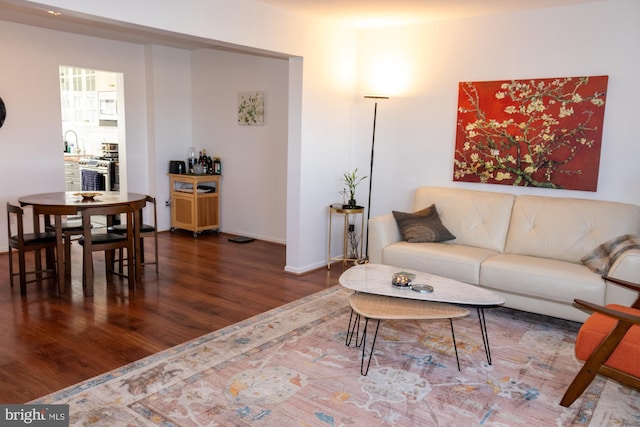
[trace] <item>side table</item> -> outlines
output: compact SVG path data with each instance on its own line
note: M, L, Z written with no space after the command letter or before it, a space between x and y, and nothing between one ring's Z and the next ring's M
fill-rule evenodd
M328 257L327 268L330 269L332 261L343 261L343 268L345 268L348 261L355 261L358 259L350 257L349 248L349 233L357 231L349 227L355 227L355 220L357 219L357 215L361 215L361 222L359 248L359 256L362 257L363 245L364 215L364 207L358 206L351 208L330 206L329 211L329 223L328 246ZM343 233L343 252L341 257L331 257L332 220L334 215L338 214L343 215L344 224ZM354 222L350 222L351 216L354 216Z
M469 311L464 308L440 302L433 302L356 292L350 296L349 302L352 309L347 336L345 344L349 346L355 333L356 347L362 346L361 371L362 376L367 376L381 320L390 319L400 320L449 319L457 365L460 372L460 365L452 318L469 316ZM368 322L370 318L378 321L369 353L369 358L366 369L364 365ZM358 341L359 325L361 316L365 318L365 324L360 341ZM353 313L356 313L355 319Z

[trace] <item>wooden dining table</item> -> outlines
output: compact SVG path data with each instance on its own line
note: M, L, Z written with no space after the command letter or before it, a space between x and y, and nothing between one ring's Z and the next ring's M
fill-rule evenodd
M88 199L87 192L65 191L67 192L53 192L27 195L17 198L21 206L31 206L39 214L34 216L34 232L40 231L40 215L51 215L54 219L56 238L58 288L60 293L64 293L66 288L64 262L71 262L62 256L64 252L62 226L62 216L72 216L77 215L87 208L98 207L129 205L134 209L134 235L129 237L134 239L133 243L135 250L134 260L135 264L135 277L137 282L141 277L140 261L141 257L141 248L139 243L139 235L141 220L141 211L146 204L146 196L138 193L124 193L109 191L95 192L94 197Z

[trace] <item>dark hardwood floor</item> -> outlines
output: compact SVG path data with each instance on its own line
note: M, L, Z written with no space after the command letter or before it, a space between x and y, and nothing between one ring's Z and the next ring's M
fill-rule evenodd
M113 284L106 285L103 254L95 253L95 295L91 298L83 297L81 280L82 256L79 245L72 245L73 286L64 294L57 295L54 284L47 281L28 284L27 297L21 298L17 282L12 289L9 284L8 255L0 253L0 403L23 403L208 333L337 284L342 268L338 263L329 270L322 268L303 275L285 274L285 246L262 241L241 244L228 242L229 235L205 233L195 240L189 232L159 233L160 270L157 276L152 264L144 268L142 281L131 296L124 280L115 277ZM147 259L152 260L153 239L146 239L145 250Z

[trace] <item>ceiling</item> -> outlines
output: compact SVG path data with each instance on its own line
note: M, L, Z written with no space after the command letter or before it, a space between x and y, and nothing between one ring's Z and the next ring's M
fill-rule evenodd
M607 0L256 0L256 1L292 12L336 21L355 28L366 28L406 24L493 14L539 8L546 8ZM58 15L50 14L47 6L21 0L0 0L0 20L9 21L51 29L121 41L143 44L156 44L185 49L211 48L249 53L266 56L283 57L278 53L259 50L203 38L105 19L98 17L63 11Z
M256 0L263 3L298 13L335 20L356 28L365 28L416 23L494 14L523 10L553 7L599 1L604 0Z
M88 16L78 13L61 10L59 14L52 13L49 6L18 0L0 0L0 20L90 36L139 44L153 44L191 50L205 48L212 48L268 56L282 57L283 55L209 39L178 33L92 16Z

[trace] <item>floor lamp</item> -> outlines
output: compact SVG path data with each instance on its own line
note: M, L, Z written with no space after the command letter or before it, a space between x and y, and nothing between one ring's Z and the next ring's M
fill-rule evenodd
M360 263L364 263L368 262L368 228L370 215L371 205L371 199L373 176L374 159L375 145L375 136L376 126L377 110L378 100L385 99L389 99L389 97L381 96L377 96L367 95L363 97L366 99L375 99L374 105L373 128L372 136L371 153L370 162L369 185L368 201L367 210L367 229L366 238L367 236L364 262Z

